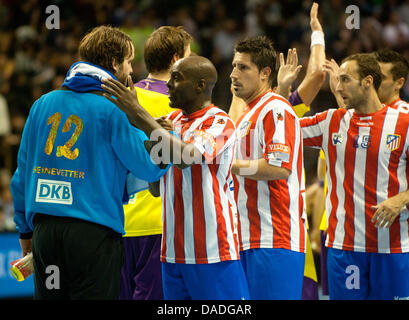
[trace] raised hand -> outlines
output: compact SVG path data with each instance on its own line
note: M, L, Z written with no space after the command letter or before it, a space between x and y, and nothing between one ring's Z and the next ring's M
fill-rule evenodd
M319 5L318 4L314 2L311 8L310 13L310 23L311 31L323 31L323 30L318 18L318 9Z
M323 65L323 69L329 76L329 81L331 92L335 94L338 81L339 67L335 60L333 59L329 60L326 60Z
M303 65L298 65L298 57L297 52L295 48L288 50L287 58L285 63L283 53L280 53L279 57L280 61L280 67L277 76L277 80L278 84L277 93L278 93L286 98L288 98L290 91L292 83L296 80L301 69Z

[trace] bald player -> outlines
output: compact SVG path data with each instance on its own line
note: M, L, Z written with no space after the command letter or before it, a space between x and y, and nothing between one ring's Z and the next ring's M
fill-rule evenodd
M163 203L163 225L161 255L164 295L165 299L178 300L188 299L203 300L226 300L249 299L248 287L242 267L239 261L238 237L236 227L236 209L231 187L228 185L232 182L231 167L233 162L235 143L235 127L233 122L225 112L211 103L212 91L217 80L217 71L208 59L196 55L179 60L172 66L170 79L167 84L169 91L170 107L181 109L173 112L166 117L173 124L173 135L160 126L139 104L137 94L115 80L108 80L105 87L107 92L106 97L126 113L133 124L145 132L152 139L151 157L166 164L171 163L170 169L161 181L161 195Z

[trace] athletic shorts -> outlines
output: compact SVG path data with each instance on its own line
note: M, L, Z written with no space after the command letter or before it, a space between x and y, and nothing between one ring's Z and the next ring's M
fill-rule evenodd
M246 279L241 265L238 260L207 264L198 264L162 263L162 273L164 296L165 300L250 300Z
M251 300L300 300L302 295L305 261L305 255L306 254L284 249L261 248L263 249L251 249L240 252L240 260L247 278Z
M328 248L327 264L328 270L328 277L329 293L330 299L337 300L353 300L376 299L376 300L409 299L409 253L395 253L391 254L375 253L368 253L348 251L331 248Z

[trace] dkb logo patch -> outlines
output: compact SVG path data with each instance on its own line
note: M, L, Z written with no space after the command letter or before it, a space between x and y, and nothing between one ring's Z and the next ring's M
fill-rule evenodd
M36 202L42 202L62 204L66 204L71 205L73 200L72 197L71 184L70 182L50 180L42 179L38 179L36 195Z

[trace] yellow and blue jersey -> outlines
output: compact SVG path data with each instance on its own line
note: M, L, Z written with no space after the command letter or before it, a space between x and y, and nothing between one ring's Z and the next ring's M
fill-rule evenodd
M131 237L162 234L162 202L161 197L153 197L148 190L144 190L130 196L128 204L124 205L125 223L125 237ZM147 111L154 118L167 115L176 109L169 107L169 100L167 92L166 82L152 79L145 79L136 84L135 89L137 92L139 102Z

